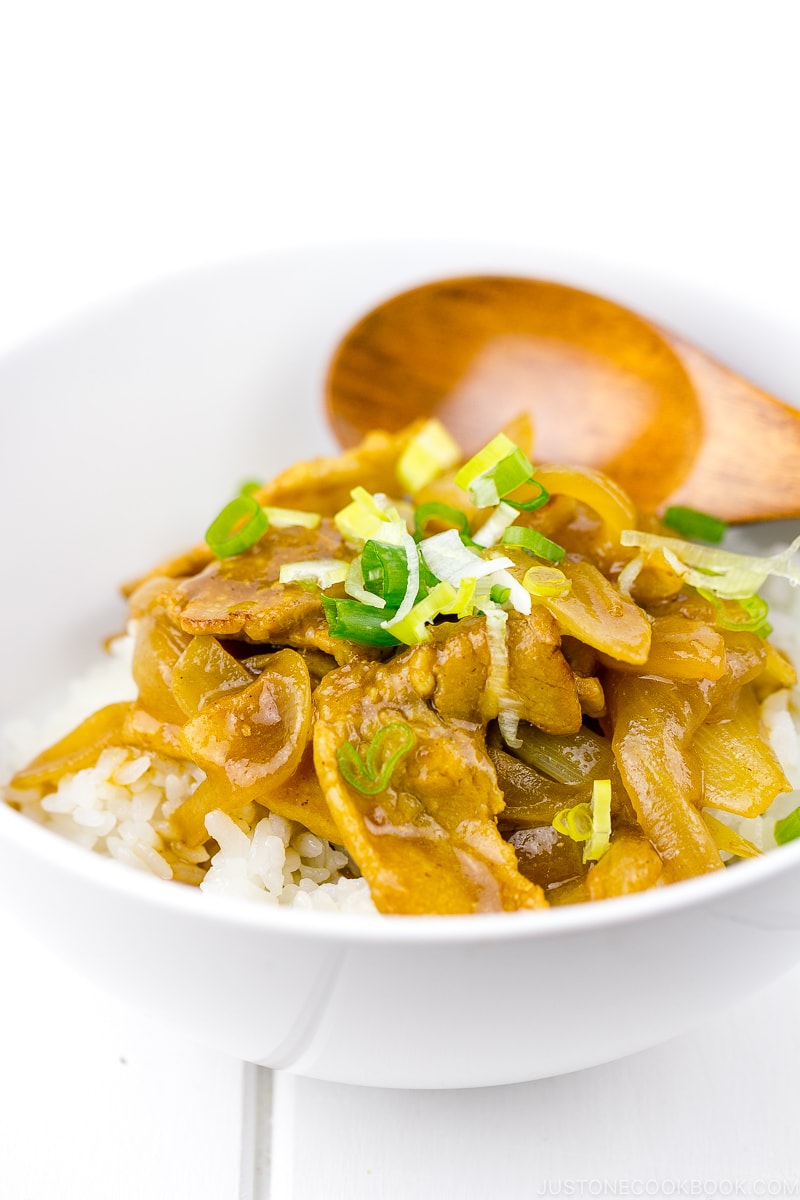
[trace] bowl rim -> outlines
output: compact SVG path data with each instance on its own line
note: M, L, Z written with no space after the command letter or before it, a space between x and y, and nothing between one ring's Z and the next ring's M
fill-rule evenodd
M243 927L255 932L327 941L388 945L436 945L561 938L617 928L643 920L658 921L690 908L710 907L800 867L800 841L767 851L763 856L714 873L631 895L544 910L478 914L409 916L302 910L211 893L160 879L90 850L25 816L0 800L0 843L18 844L26 853L72 876L122 897L214 924ZM108 314L124 312L127 305L145 302L180 284L208 284L219 272L246 271L314 256L337 259L349 253L443 252L502 262L538 256L548 271L559 264L568 285L593 287L574 282L570 273L587 269L609 274L608 298L626 304L615 295L621 281L662 281L667 291L683 289L711 303L730 306L730 300L704 284L690 283L591 255L577 255L529 244L438 239L377 239L346 243L311 243L194 265L114 294L22 339L0 355L0 371L42 353L50 342L66 339ZM785 319L768 312L768 323L786 334ZM739 310L747 308L735 297L732 304ZM434 271L427 278L442 277Z
M634 894L555 908L495 913L415 916L300 909L212 893L161 879L85 847L36 822L4 803L0 803L0 842L17 843L27 853L88 885L95 885L122 898L229 927L244 926L251 931L339 942L435 945L492 941L540 940L614 929L641 921L659 921L690 908L709 908L800 867L800 840L768 851L758 858L741 862L719 871Z

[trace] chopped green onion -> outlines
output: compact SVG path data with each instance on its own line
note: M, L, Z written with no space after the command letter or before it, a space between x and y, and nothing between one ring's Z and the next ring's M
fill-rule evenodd
M727 523L708 514L685 506L669 506L664 514L663 518L664 524L673 529L684 537L693 538L716 544L721 542L727 529Z
M439 501L429 501L417 507L414 512L414 521L415 535L418 539L423 536L425 527L430 520L438 520L457 528L465 544L471 544L469 521L467 514L459 509Z
M405 592L395 613L385 621L385 626L389 627L396 622L400 622L411 610L415 604L420 590L420 554L417 544L404 527L402 543L406 557L407 571Z
M611 824L610 808L611 802L611 783L609 779L594 779L591 804L584 802L558 812L551 823L557 832L574 840L586 843L583 854L583 863L599 860L609 847Z
M593 784L593 790L591 804L592 826L592 832L587 844L584 848L583 862L598 861L609 848L611 827L611 779L594 779Z
M299 561L283 564L280 569L279 576L279 582L283 584L298 582L314 582L324 589L345 581L348 571L348 563L340 559L324 558L323 559Z
M360 555L350 563L344 583L345 592L351 597L374 608L385 609L386 605L385 599L369 591L365 588Z
M367 748L365 759L361 757L353 744L349 741L336 751L337 765L342 776L348 784L365 795L376 795L386 790L399 760L412 748L416 741L416 735L406 722L394 722L380 728L372 738ZM379 757L383 752L387 742L396 746L379 767Z
M373 646L395 646L399 641L384 626L385 610L370 607L354 599L334 598L323 596L322 603L331 636L335 638L350 640Z
M530 553L556 563L561 561L565 556L566 552L564 548L553 542L537 531L519 526L512 526L505 531L502 544L519 546Z
M507 603L511 594L511 587L505 587L496 584L492 586L490 593L490 598L492 602L501 605Z
M260 490L263 485L261 481L254 479L249 479L242 483L239 490L239 495L247 496L251 495Z
M506 495L504 499L505 503L520 511L533 511L541 507L549 501L550 495L548 491L534 478L529 478L525 483L526 486L532 486L539 489L538 494L527 500L521 501L515 500Z
M484 524L477 530L472 541L472 545L484 548L488 548L495 545L501 538L506 529L517 519L517 511L504 501L498 504Z
M407 554L404 546L396 546L370 539L365 543L361 558L361 569L365 588L374 595L383 598L386 603L396 609L404 598L408 582L409 571Z
M387 543L400 544L407 529L396 509L387 504L385 508L378 502L378 498L372 495L362 487L356 487L351 492L352 502L334 515L334 524L344 538L355 542L376 538Z
M557 567L547 567L535 565L528 569L522 581L524 587L531 595L544 598L565 596L571 589L571 581Z
M771 630L767 617L769 609L766 601L761 596L753 596L734 601L725 601L707 588L697 588L699 594L714 606L716 624L721 628L733 631L753 632L762 637L768 637ZM730 609L733 604L739 613L731 613Z
M553 819L552 824L553 828L563 836L567 836L574 841L586 841L592 836L592 813L591 806L586 802L582 802L574 806L560 810Z
M267 515L257 501L251 496L240 495L226 505L209 527L206 533L206 543L217 558L225 558L242 553L256 544L266 530L269 523Z
M267 515L270 525L276 528L285 528L297 526L313 529L318 528L321 522L321 513L277 507L264 506L264 511Z
M784 818L776 822L774 828L774 834L775 840L778 845L782 845L794 840L800 838L800 806Z
M399 459L396 470L397 477L407 492L412 495L428 484L446 470L456 465L461 457L461 449L439 420L433 419L427 421L417 434L411 439Z
M457 592L451 606L442 609L443 613L453 614L460 619L471 614L474 608L477 580L473 577L463 577L459 583Z
M486 693L496 700L498 727L505 742L512 747L518 747L522 744L517 732L522 713L522 700L509 686L509 663L507 638L508 616L504 610L494 607L486 612L486 633L490 664L486 685Z
M467 490L472 482L480 476L493 469L498 463L518 449L508 436L501 433L496 436L461 467L455 477L455 485Z
M391 632L398 640L407 645L415 645L429 640L431 635L427 626L440 614L451 611L457 600L457 590L449 583L441 581L424 598L413 606L408 613L388 626Z
M493 466L472 480L468 488L476 505L483 507L496 504L504 497L531 479L533 468L526 456L518 447L514 447L513 451Z

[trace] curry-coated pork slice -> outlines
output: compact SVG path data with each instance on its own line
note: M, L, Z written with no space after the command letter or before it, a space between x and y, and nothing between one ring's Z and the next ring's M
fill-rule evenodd
M280 584L280 566L292 562L334 557L348 558L341 536L331 521L324 519L316 530L296 526L281 529L269 528L255 547L245 553L213 562L200 573L183 581L169 593L166 606L170 618L184 632L195 635L208 634L224 638L242 638L254 642L282 644L287 633L323 617L320 592L294 584Z
M495 816L504 807L494 770L486 753L482 725L441 717L417 692L412 684L414 653L408 651L386 664L353 664L329 673L315 692L314 758L316 770L342 841L368 881L378 909L387 913L459 913L541 907L545 902L542 890L519 874L514 851L498 832ZM372 749L380 744L377 760ZM343 755L349 742L349 758Z
M556 621L546 609L535 606L528 616L510 612L508 623L509 688L519 702L521 718L550 733L559 734L574 733L581 727L582 715L575 678L560 649L560 636ZM411 651L410 665L416 690L430 700L442 717L485 723L498 715L498 697L489 687L491 664L485 617L474 617L434 627L431 640Z

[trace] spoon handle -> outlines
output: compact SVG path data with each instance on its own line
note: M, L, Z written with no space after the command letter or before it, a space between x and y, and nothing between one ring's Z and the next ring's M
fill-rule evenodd
M698 453L691 470L670 502L710 511L731 523L800 517L800 412L766 393L668 331L659 330L686 368L698 397L704 428Z

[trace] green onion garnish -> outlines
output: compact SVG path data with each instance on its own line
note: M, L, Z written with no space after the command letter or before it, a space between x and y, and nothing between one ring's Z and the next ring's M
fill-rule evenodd
M586 841L591 838L593 826L591 805L585 801L571 807L560 810L553 818L552 825L556 832L568 837L574 841Z
M506 603L510 597L511 589L498 584L491 586L490 597L492 602L502 605Z
M395 722L384 726L375 733L367 748L365 759L361 757L353 744L349 741L336 751L337 762L342 776L348 784L365 795L375 795L386 790L398 761L412 748L416 741L416 736L410 726L403 722ZM387 742L393 743L395 747L379 768L379 757Z
M664 524L687 538L696 538L710 543L717 544L721 542L727 529L727 523L708 514L685 506L669 506L664 514L663 519Z
M330 635L336 638L355 641L372 646L398 646L398 640L383 627L383 620L395 614L383 608L373 608L357 600L322 596L322 602Z
M571 589L571 582L558 568L535 565L528 569L522 581L523 585L530 594L537 597L561 597L569 593Z
M533 468L526 456L517 446L512 451L491 468L474 479L469 485L469 490L475 503L481 507L497 504L504 497L531 479Z
M243 482L240 487L239 492L240 495L249 496L261 489L263 485L261 481L254 479L250 479Z
M598 861L609 848L611 828L611 784L610 779L594 779L591 804L592 824L592 834L584 848L583 862Z
M553 542L537 531L519 526L511 526L505 532L502 539L504 544L519 546L530 553L555 563L560 562L565 556L566 552L564 548Z
M459 599L459 595L451 584L442 580L425 596L415 604L405 616L391 625L391 632L402 642L407 645L415 645L428 640L431 636L427 625L441 614L451 612Z
M461 467L455 475L455 484L466 491L479 476L487 474L495 468L498 463L518 449L513 442L503 432L497 435Z
M282 507L264 506L264 510L269 520L270 525L274 528L286 528L294 526L299 526L311 529L318 528L321 522L321 513L290 509Z
M800 838L800 806L783 819L776 821L774 828L774 835L776 843L781 845Z
M348 564L343 560L331 558L297 561L284 564L280 567L279 582L283 584L292 583L313 583L324 589L346 580L348 571Z
M405 548L401 546L396 546L370 539L365 543L361 558L361 566L365 590L384 599L389 606L396 609L404 598L408 581L408 560Z
M550 498L550 494L539 482L532 477L525 481L526 486L532 486L539 489L538 493L533 497L527 500L521 501L516 501L505 495L504 503L520 511L534 511L548 502Z
M397 464L396 473L399 480L407 492L412 495L425 486L447 469L456 465L461 457L460 447L440 422L436 418L428 420L425 424L406 446Z
M753 632L765 639L773 631L767 619L768 613L768 603L761 597L756 595L738 600L723 600L713 592L705 588L697 588L699 594L714 606L716 624L721 628L733 631Z
M459 509L439 501L431 501L422 504L415 509L414 516L414 532L417 539L422 538L426 526L429 521L436 519L450 526L457 528L465 544L471 544L469 522L467 514Z
M253 496L240 495L226 505L209 527L205 535L207 544L216 557L222 559L244 552L256 544L266 530L269 523L267 515Z

